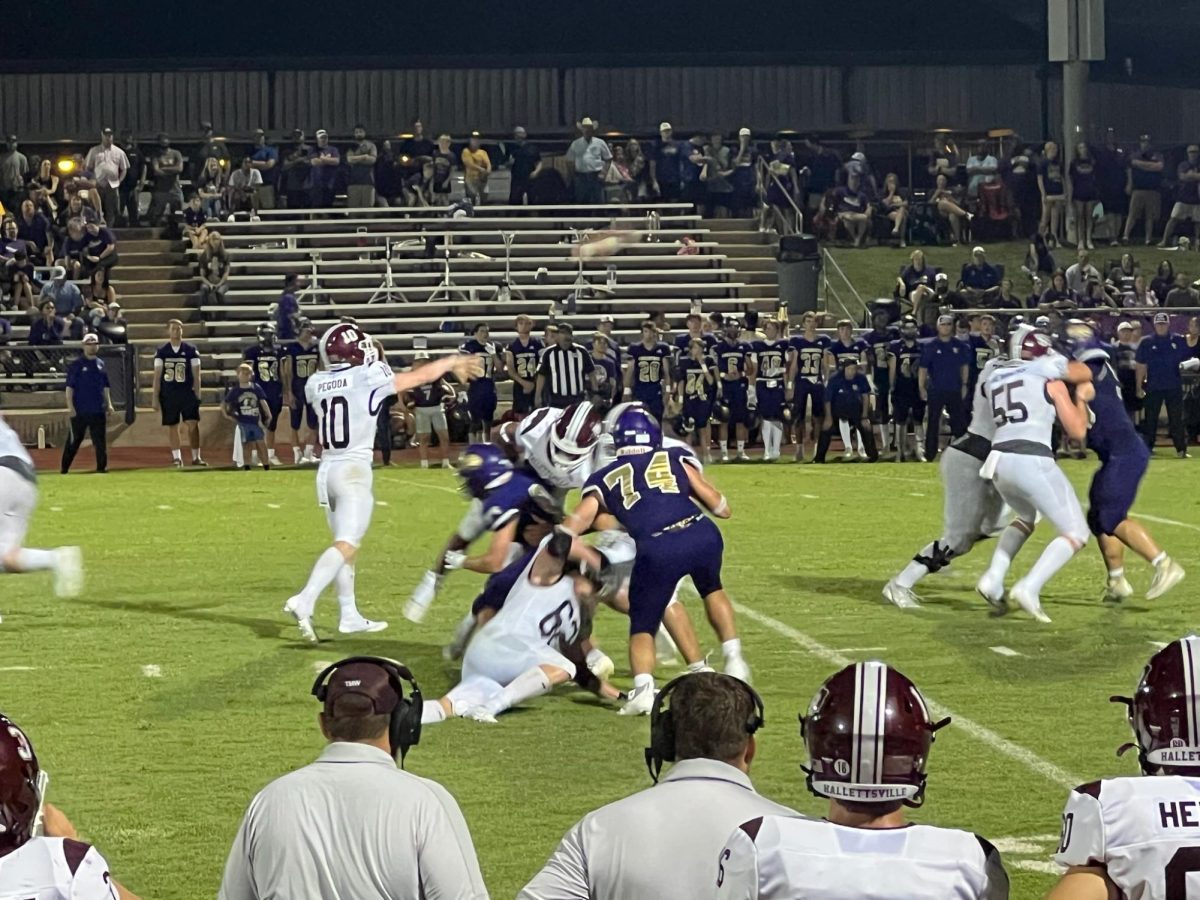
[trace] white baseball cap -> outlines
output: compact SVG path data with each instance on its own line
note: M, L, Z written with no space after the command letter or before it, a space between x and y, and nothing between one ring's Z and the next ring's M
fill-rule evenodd
M1132 330L1133 326L1131 322L1127 321L1123 321L1118 324L1116 331L1128 330Z
M946 280L948 281L948 274L943 272L938 272L935 277L935 281L939 281Z
M985 250L983 246L975 246L972 250L972 254L985 254Z
M665 122L660 123L659 130L660 132L673 130L672 126L669 122L663 121Z
M747 127L742 127L738 133L739 137L742 136L749 136L752 134L751 130Z
M85 334L82 340L82 344L99 344L99 338L97 334L93 333Z

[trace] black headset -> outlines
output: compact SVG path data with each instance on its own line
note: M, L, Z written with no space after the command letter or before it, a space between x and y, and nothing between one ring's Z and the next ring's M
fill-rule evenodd
M652 780L657 783L664 763L676 761L676 737L672 711L669 706L664 708L669 697L679 684L694 673L687 673L672 680L657 694L650 713L650 746L645 749L645 758ZM747 735L752 736L765 725L763 700L749 684L731 676L725 676L736 682L748 695L752 702L752 713L744 725Z
M377 665L387 673L389 680L399 699L390 714L389 731L389 744L393 758L398 758L402 768L406 753L410 747L418 744L420 739L423 702L420 690L410 670L402 664L394 660L372 656L353 656L331 664L316 676L311 694L324 705L327 697L329 676L339 668L354 663L367 663ZM408 697L404 697L403 682L407 682L411 689Z

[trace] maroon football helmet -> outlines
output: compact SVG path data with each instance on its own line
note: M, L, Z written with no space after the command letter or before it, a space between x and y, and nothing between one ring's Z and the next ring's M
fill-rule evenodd
M1020 351L1021 359L1030 360L1055 352L1055 346L1053 338L1048 334L1042 331L1034 330L1025 335L1021 342Z
M568 471L573 469L590 456L594 449L601 429L602 420L589 402L580 402L566 407L559 418L552 427L549 437L549 457L553 463Z
M326 331L320 341L320 354L323 364L327 368L337 365L347 365L351 366L368 365L376 360L377 354L374 342L355 324L339 323Z
M899 801L913 808L922 805L926 779L925 768L935 732L949 723L949 717L934 723L922 695L907 677L880 661L867 661L846 667L826 680L810 705L808 715L800 717L802 733L811 762L805 769L808 787L814 794L832 799L860 803L890 803Z
M1200 637L1190 635L1167 645L1152 656L1146 667L1133 697L1112 697L1112 701L1124 703L1128 709L1128 718L1139 749L1139 764L1146 775L1178 775L1200 778ZM1119 749L1119 754L1136 745L1128 744Z
M39 764L29 741L21 729L0 713L0 856L6 855L20 847L33 837L34 826L41 807L40 776Z

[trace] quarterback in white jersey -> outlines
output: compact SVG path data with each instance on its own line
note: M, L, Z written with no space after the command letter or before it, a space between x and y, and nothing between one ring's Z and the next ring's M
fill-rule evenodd
M1013 558L1033 530L1039 513L1054 525L1058 533L1029 572L1014 585L1009 596L1034 618L1049 623L1040 603L1040 588L1087 543L1090 531L1075 491L1055 460L1051 433L1057 418L1069 438L1080 440L1086 437L1089 418L1087 403L1094 395L1090 369L1054 351L1050 336L1035 329L1023 337L1020 357L996 367L982 387L997 422L991 449L979 475L992 481L1016 517L1003 533L988 569L977 583L977 590L1000 615L1007 611L1003 582ZM1076 383L1074 399L1063 380L1068 378Z
M476 356L448 356L404 373L395 374L385 363L378 361L375 343L356 325L343 323L331 327L319 341L323 370L311 376L306 386L306 398L317 414L322 455L317 475L317 495L333 536L333 543L318 559L303 590L288 600L283 610L295 618L303 639L318 641L311 619L318 597L330 583L335 583L341 613L339 631L346 633L381 630L387 623L366 620L357 609L354 591L355 556L370 523L374 507L372 461L378 414L387 398L450 373L464 382L482 371Z
M829 799L829 812L824 821L776 814L751 819L733 831L715 864L716 897L722 900L949 900L1007 900L1010 886L998 852L987 840L967 831L907 823L903 807L921 805L927 780L924 769L935 732L950 721L932 722L924 699L909 679L881 662L871 661L848 666L827 680L800 721L809 756L808 787L815 794Z
M52 550L29 549L23 546L30 519L37 504L37 479L32 459L14 430L0 416L0 574L18 574L51 569L55 575L54 590L59 597L75 597L81 592L83 584L81 554L78 547L62 547Z
M581 670L583 654L580 644L588 637L595 606L593 585L586 576L570 570L571 535L561 531L547 536L525 565L498 611L475 635L463 656L462 681L441 699L425 702L423 723L441 722L451 714L491 723L502 712L526 700L549 692L554 686L572 680ZM620 697L615 689L590 674L583 677L589 687L611 700Z
M1067 799L1056 861L1069 868L1046 900L1182 900L1200 895L1200 684L1195 680L1200 663L1200 638L1192 635L1169 644L1152 657L1132 698L1112 698L1127 703L1143 776L1108 778L1077 787Z

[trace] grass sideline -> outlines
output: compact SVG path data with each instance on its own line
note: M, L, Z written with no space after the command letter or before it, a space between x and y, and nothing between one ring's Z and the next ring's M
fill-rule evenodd
M52 780L49 794L110 860L116 876L141 895L169 900L215 895L232 836L252 795L273 777L314 759L321 745L310 688L317 666L351 653L382 653L409 663L428 697L438 696L455 678L438 651L480 582L456 572L426 622L412 626L399 616L402 602L463 510L450 472L392 469L377 472L377 514L360 559L358 583L364 613L393 623L382 635L334 637L317 647L301 645L279 611L329 538L314 499L313 472L138 471L45 478L29 544L81 543L89 569L89 587L78 601L55 601L47 577L2 577L3 710L28 730ZM1137 599L1115 609L1097 601L1104 573L1094 543L1050 585L1043 600L1055 623L1044 627L1018 615L992 621L970 588L990 555L990 543L924 584L925 609L905 614L881 603L878 589L939 527L942 501L934 465L798 465L715 467L711 473L734 507L726 532L726 585L747 611L739 621L767 718L752 776L761 793L814 815L823 807L805 791L799 765L805 760L795 718L834 666L812 648L816 644L849 659L884 658L908 673L933 700L971 721L942 731L933 750L928 802L916 820L972 829L999 843L1014 882L1013 897L1040 896L1047 886L1067 784L1000 749L989 734L1082 780L1136 770L1131 756L1117 761L1114 750L1129 737L1121 711L1106 698L1131 691L1154 642L1170 640L1195 626L1188 583L1156 604ZM492 897L512 897L582 813L649 784L642 761L647 722L621 719L587 694L569 692L528 704L490 727L460 720L429 728L409 757L410 770L442 781L463 804ZM1152 465L1137 508L1176 524L1151 524L1164 546L1194 570L1200 543L1200 499L1177 489L1190 464L1161 458ZM624 672L623 619L604 612L596 632ZM335 600L325 597L316 620L327 636L336 620ZM1047 539L1043 528L1016 563L1023 572ZM1070 462L1067 471L1082 490L1095 464ZM1129 576L1140 591L1149 583L1148 567L1134 560ZM707 647L714 645L695 600L686 601Z

